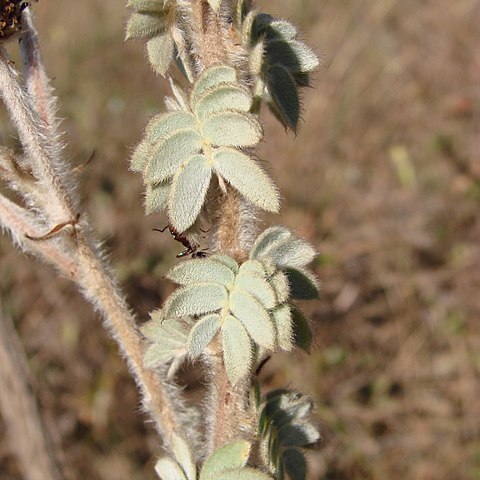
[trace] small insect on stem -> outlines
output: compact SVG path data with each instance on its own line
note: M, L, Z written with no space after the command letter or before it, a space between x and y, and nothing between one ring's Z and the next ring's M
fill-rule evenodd
M168 229L170 233L176 241L182 244L185 248L185 250L176 255L177 259L185 256L192 255L192 258L203 258L207 256L206 252L198 250L199 246L192 244L184 233L178 233L175 229L169 224L162 229L154 229L154 231L163 232Z

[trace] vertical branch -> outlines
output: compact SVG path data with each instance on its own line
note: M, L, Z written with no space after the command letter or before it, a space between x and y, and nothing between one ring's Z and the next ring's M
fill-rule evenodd
M49 439L37 406L30 384L26 356L10 320L0 313L0 406L3 418L7 427L13 454L17 456L22 473L25 480L59 480L63 478L57 465L50 439Z

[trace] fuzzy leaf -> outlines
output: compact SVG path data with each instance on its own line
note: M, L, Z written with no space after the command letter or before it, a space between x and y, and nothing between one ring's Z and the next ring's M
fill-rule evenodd
M249 260L244 262L243 262L238 271L238 275L243 276L251 276L265 278L266 274L264 266L260 261L254 260Z
M209 480L271 480L273 478L260 471L250 468L243 468L241 469L233 469L224 471L220 473L214 477L210 477Z
M271 312L272 316L274 325L276 330L277 336L276 342L279 348L286 351L292 351L294 344L293 339L293 335L292 316L289 305L284 304L278 307Z
M308 353L310 350L311 344L313 340L313 336L312 331L307 320L299 309L294 307L292 311L293 329L295 341L296 346Z
M149 340L156 343L163 343L168 337L168 342L175 347L183 345L185 343L187 336L187 327L182 321L168 319L162 321L158 319L152 319L141 326L140 331Z
M269 252L273 248L277 245L283 243L287 239L291 237L292 235L291 231L284 227L276 226L267 229L260 235L258 236L253 245L249 255L249 259L257 259L268 256Z
M166 209L168 204L168 199L171 186L171 183L168 181L153 185L147 185L146 189L145 200L145 206L146 214L149 215L156 212L161 211Z
M210 260L213 260L223 264L224 265L231 269L235 274L239 271L239 267L236 261L232 258L226 255L219 254L215 254L210 257Z
M204 155L195 155L180 165L173 179L169 197L168 212L171 226L178 232L183 232L193 225L197 218L204 203L210 182L212 172L212 168Z
M250 294L241 290L235 289L230 293L230 309L232 313L244 326L255 343L267 349L273 349L275 345L275 331L270 317L267 311L259 301Z
M179 435L174 434L172 438L172 452L176 460L181 467L186 476L187 480L196 480L197 475L196 474L197 469L195 463L193 456L188 444L183 438L178 436Z
M276 297L275 292L266 279L256 276L238 275L235 282L235 287L254 296L268 311L274 308L276 304Z
M217 85L204 93L192 106L198 118L202 121L209 115L220 112L230 110L234 110L244 112L248 112L252 105L252 96L248 89L237 83L230 82Z
M278 212L280 207L280 202L278 193L272 181L260 167L249 157L243 153L231 148L219 148L213 154L213 161L215 170L245 197L254 204L265 210L273 212Z
M147 42L147 52L149 60L155 72L160 75L165 76L169 68L172 58L174 50L174 42L170 32L166 32L156 36Z
M269 257L274 261L275 265L279 268L300 268L312 262L316 255L315 249L302 239L288 239L283 242L277 244L273 246L268 253Z
M275 291L276 299L277 304L281 304L286 302L290 296L290 287L287 275L282 271L277 271L274 275L269 278L269 282L274 290Z
M132 8L139 12L143 12L149 13L147 12L160 13L166 10L165 0L129 0L127 3L127 8Z
M175 357L184 353L181 347L174 348L173 343L167 341L163 344L153 344L148 347L144 355L143 363L146 369L153 369L158 367L170 361Z
M264 65L265 49L265 44L263 40L260 40L256 45L251 48L249 58L249 69L252 76L256 77L257 84L260 80L260 76L262 72L262 69ZM255 91L256 95L258 93L256 89ZM263 86L261 90L263 93Z
M282 458L284 466L285 471L289 476L291 480L306 480L307 476L307 463L304 454L299 450L294 448L290 448L285 450L282 454Z
M281 64L285 67L292 73L304 73L314 71L319 65L319 60L312 50L303 43L295 40L288 41L282 40L274 40L267 43L267 55L269 65Z
M210 115L204 119L202 131L204 136L212 145L221 146L248 147L256 145L261 140L263 133L261 126L254 116L246 113L234 111L227 111Z
M224 307L228 300L228 293L226 289L218 284L207 283L184 287L178 289L170 295L164 305L165 315L178 317L196 315L201 315L214 312Z
M221 322L221 316L217 314L209 315L202 318L195 324L190 332L187 342L187 350L192 358L198 358L204 350L215 336L220 328Z
M136 172L142 172L144 169L152 153L153 147L148 139L144 139L136 146L131 158L130 163L130 170Z
M211 88L216 85L227 82L236 82L236 70L229 66L215 66L208 69L204 70L195 83L191 96L191 103L192 105L196 103L197 99L204 95Z
M283 66L278 63L268 68L267 75L268 88L271 100L274 107L274 112L278 112L281 121L285 126L290 127L293 131L297 130L300 114L300 102L298 94L297 86L293 77L289 71Z
M221 4L222 0L208 0L208 2L212 9L216 12L218 12L219 9Z
M200 474L200 480L207 480L216 479L218 474L224 471L244 467L248 460L250 453L251 446L249 442L242 440L237 440L221 447L216 450L207 458Z
M126 40L137 38L150 38L162 32L166 31L168 19L166 15L160 15L148 13L133 13L128 20L126 28Z
M229 380L234 385L239 381L245 378L249 373L252 361L252 346L250 338L244 326L235 317L228 315L225 319L222 326L223 346L223 353L225 366Z
M318 299L318 286L315 278L313 274L303 269L287 268L286 267L285 272L287 276L291 291L291 297L295 299L306 300Z
M233 286L235 279L235 274L229 267L217 260L217 256L213 256L206 259L196 259L183 262L177 265L166 274L166 278L180 285L185 285L208 282L209 283L217 283L229 288Z
M316 427L308 423L304 423L300 424L287 424L278 430L278 437L281 444L286 447L297 446L301 447L304 446L311 445L319 441L321 437Z
M251 0L238 0L237 2L235 19L236 21L237 28L240 30L242 26L243 21L248 12L251 8Z
M196 154L200 152L202 145L202 140L199 134L193 130L179 130L161 140L157 146L153 155L145 169L145 183L152 184L164 181L175 174L181 163Z
M172 458L164 457L157 461L155 466L155 470L161 480L188 480L178 463L171 459Z
M179 111L173 111L159 114L152 118L147 125L145 132L145 140L147 141L153 146L157 145L160 140L180 130L196 130L196 121L195 117L191 112Z

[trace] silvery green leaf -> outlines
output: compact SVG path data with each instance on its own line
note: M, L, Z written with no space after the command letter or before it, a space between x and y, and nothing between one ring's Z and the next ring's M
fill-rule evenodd
M215 171L241 193L246 198L252 203L265 210L272 212L278 212L280 207L280 202L278 193L273 182L254 160L243 153L237 150L229 148L220 148L215 150L212 156Z
M171 226L178 232L183 232L192 226L195 222L203 206L210 182L212 171L212 167L204 155L195 155L180 165L173 179L169 197L168 212Z
M130 161L130 170L136 172L143 172L144 168L152 154L153 150L153 146L147 139L143 139L135 148Z
M266 279L256 276L238 275L235 282L235 288L251 294L253 296L263 305L265 309L270 310L274 308L276 304L276 296L273 289Z
M295 342L296 346L308 353L310 349L313 340L313 336L312 331L307 320L304 316L302 312L297 308L293 307L292 310L293 327Z
M268 40L272 40L276 39L281 38L285 40L293 40L297 37L298 33L297 29L294 25L287 21L282 19L272 19L268 26L265 30L265 35Z
M300 447L315 444L320 440L321 436L317 428L311 424L307 423L303 423L301 424L286 424L278 430L278 437L281 444L286 447L292 447L296 446Z
M174 111L172 112L162 113L155 116L148 122L145 131L145 140L149 142L152 146L157 145L159 141L180 130L196 130L196 121L195 117L191 112L179 111Z
M164 181L175 174L180 165L187 159L200 152L202 145L202 139L196 130L179 130L170 135L159 142L156 147L152 157L145 169L145 183L152 184Z
M188 480L185 475L178 463L171 459L172 458L164 457L158 460L155 466L155 470L157 474L161 480Z
M218 474L226 470L244 467L248 460L250 453L251 446L249 442L242 440L237 440L221 447L214 451L207 459L201 471L199 480L209 480L216 479Z
M189 106L188 97L184 91L177 85L171 77L169 77L169 81L172 92L175 98L183 111L190 113L189 114L193 119L193 123L191 128L195 128L196 122L195 116L189 111ZM186 75L188 79L188 75Z
M277 304L281 304L286 302L290 296L290 287L287 275L282 271L278 271L269 278L269 282L272 287L275 291Z
M265 48L265 44L263 40L261 40L251 48L249 58L249 70L253 77L257 77L261 75L262 71L262 67L264 66Z
M172 452L176 460L181 467L186 476L187 480L196 480L197 474L196 475L197 470L193 456L188 444L183 438L173 433L171 445Z
M172 381L174 380L177 373L180 369L186 359L186 352L182 349L183 350L179 352L178 351L179 355L174 357L170 365L167 370L166 377L168 381Z
M191 105L199 120L203 121L207 116L216 113L229 110L234 110L242 112L248 112L252 105L252 96L248 89L237 83L231 82L217 85L208 90Z
M204 95L204 93L214 86L223 83L236 81L236 71L233 67L220 65L221 66L215 66L204 70L195 83L191 96L191 103L194 105L198 98Z
M168 21L167 16L150 13L133 13L128 20L126 28L126 40L137 38L150 38L162 32L166 31Z
M300 268L312 262L316 255L315 251L311 245L301 239L288 239L283 242L274 245L270 250L268 254L269 256L274 262L278 268Z
M257 40L257 37L254 37L252 32L253 26L257 12L253 9L251 9L244 18L241 29L242 35L242 44L245 48L249 48L254 45Z
M238 263L232 258L226 255L218 254L214 254L208 259L213 260L219 262L231 269L235 274L238 272L239 268Z
M220 473L214 477L210 477L210 480L274 480L270 476L258 470L251 468L243 468L241 469L233 469L224 471Z
M168 362L173 358L184 353L182 348L174 348L173 343L167 340L164 344L153 344L148 347L144 355L143 364L147 369L153 369L158 367Z
M255 117L251 114L235 111L227 111L213 114L205 118L202 125L202 129L203 135L212 145L221 146L248 147L256 145L261 139L263 135L262 127Z
M221 4L222 0L208 0L208 2L212 9L216 12L218 12L219 9Z
M274 309L271 313L274 325L276 330L277 336L277 344L280 349L287 351L291 351L294 345L293 336L292 316L290 308L286 303Z
M209 283L217 283L229 288L233 286L235 279L235 274L229 267L217 260L216 256L212 256L206 259L194 259L185 261L175 266L166 274L166 278L180 285L185 285L208 282Z
M127 8L132 8L139 12L147 12L160 13L164 11L166 7L164 0L129 0L127 3Z
M151 64L155 73L165 76L169 68L172 59L174 48L174 41L169 31L156 36L147 42L147 52L150 64Z
M271 65L280 64L289 69L291 73L301 73L310 72L319 67L319 60L312 50L303 43L295 40L288 41L282 40L274 40L267 43L267 51L268 63Z
M300 114L300 102L296 83L292 75L285 67L280 64L276 64L269 67L267 71L267 77L268 89L272 103L274 107L274 113L278 113L280 120L285 126L290 127L293 131L297 130Z
M286 473L288 474L291 480L306 480L307 476L307 463L304 454L299 450L295 448L290 448L285 450L282 454L282 459Z
M190 332L187 342L187 350L192 358L198 358L205 349L220 329L221 321L221 316L218 314L211 314L203 317L197 321Z
M172 319L167 319L160 321L157 319L152 319L141 326L140 331L149 340L156 343L161 343L168 337L169 341L171 341L171 345L178 346L184 344L186 340L188 332L187 326L184 322Z
M245 17L251 8L252 7L251 2L251 0L239 0L237 1L235 18L237 28L240 30Z
M301 268L296 269L294 268L286 268L285 272L288 278L291 292L291 297L295 299L305 300L318 299L318 287L316 279L314 275L308 271Z
M291 237L292 235L291 231L284 227L279 226L275 226L265 230L262 234L258 236L253 245L249 255L249 259L258 259L269 255L270 250L277 245L283 243L287 239Z
M164 308L166 315L179 317L197 315L201 315L214 312L223 308L228 301L228 293L226 289L220 285L211 283L198 284L181 288L172 293L165 303Z
M248 375L250 371L252 360L252 346L250 338L245 328L240 321L231 315L228 315L224 320L222 327L223 347L223 354L225 366L229 380L234 385Z
M171 186L170 181L166 181L155 185L147 185L146 189L145 200L145 206L146 214L149 215L156 212L161 211L166 209L168 204L168 199Z
M257 299L247 292L235 288L230 295L230 310L235 317L242 323L255 343L267 349L273 349L275 345L275 332L272 321L267 311L264 307Z
M238 276L251 276L265 278L266 274L264 266L262 262L255 260L248 260L243 262L238 271Z

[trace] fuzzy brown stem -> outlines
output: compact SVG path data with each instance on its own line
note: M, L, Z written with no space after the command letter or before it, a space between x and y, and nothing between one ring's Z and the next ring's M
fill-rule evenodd
M13 454L18 458L20 469L25 480L59 480L63 478L57 465L52 446L43 423L30 383L26 355L10 320L0 314L0 405L2 416L6 425Z

